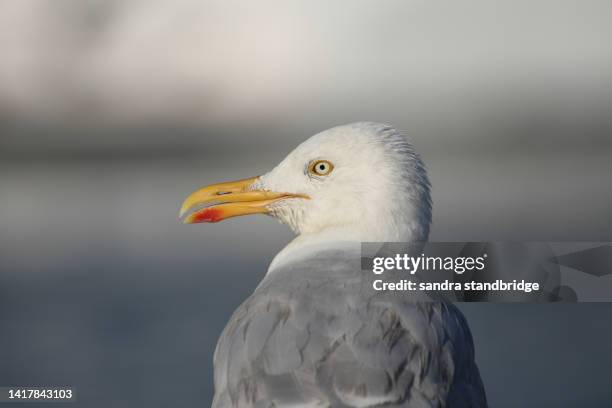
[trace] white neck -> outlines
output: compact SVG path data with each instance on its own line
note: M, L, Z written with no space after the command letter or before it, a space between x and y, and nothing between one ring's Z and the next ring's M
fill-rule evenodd
M311 234L301 234L294 239L277 254L271 263L268 270L268 274L287 263L310 256L319 251L334 248L358 249L360 245L361 240L352 239L351 235L345 234L339 229L333 229Z
M332 249L360 250L360 246L362 242L405 242L426 240L428 237L423 237L411 229L401 231L396 231L391 235L386 234L382 235L374 233L374 231L364 229L356 227L344 226L341 227L337 226L312 233L303 233L299 235L277 254L270 265L268 273L281 266L298 259L314 255L317 251Z

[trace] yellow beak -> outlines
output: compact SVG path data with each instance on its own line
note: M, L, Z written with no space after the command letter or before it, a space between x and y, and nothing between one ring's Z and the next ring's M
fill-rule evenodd
M280 200L291 198L309 198L304 195L257 190L249 189L260 177L253 178L211 185L198 190L189 195L182 204L179 217L182 217L197 206L208 205L207 207L198 209L183 219L183 223L188 224L207 222L217 222L231 217L269 212L268 205Z

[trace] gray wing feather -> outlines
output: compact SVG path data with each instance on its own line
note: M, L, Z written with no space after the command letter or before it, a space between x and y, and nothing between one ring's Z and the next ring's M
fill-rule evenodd
M430 299L410 299L397 293L378 292L371 289L371 282L357 264L351 261L339 262L343 255L331 252L269 273L251 297L236 310L221 336L214 357L216 390L213 407L446 407L486 407L485 393L474 359L472 339L465 319L453 305Z

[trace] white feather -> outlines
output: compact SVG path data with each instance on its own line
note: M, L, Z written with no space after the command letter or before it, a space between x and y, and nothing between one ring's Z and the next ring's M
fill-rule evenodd
M294 149L281 163L268 173L262 176L252 188L309 195L310 199L291 199L278 202L271 206L271 214L290 227L299 236L276 256L271 268L276 267L291 253L291 259L309 247L342 242L386 242L427 241L431 219L430 186L423 163L405 136L391 126L370 122L359 122L330 129L313 136ZM308 165L318 159L329 160L335 167L328 176L314 176L308 173Z

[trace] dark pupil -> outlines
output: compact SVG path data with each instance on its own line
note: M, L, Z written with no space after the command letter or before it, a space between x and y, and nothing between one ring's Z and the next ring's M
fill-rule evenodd
M320 164L319 166L319 170L322 171L326 170L325 169L325 165L324 164Z

